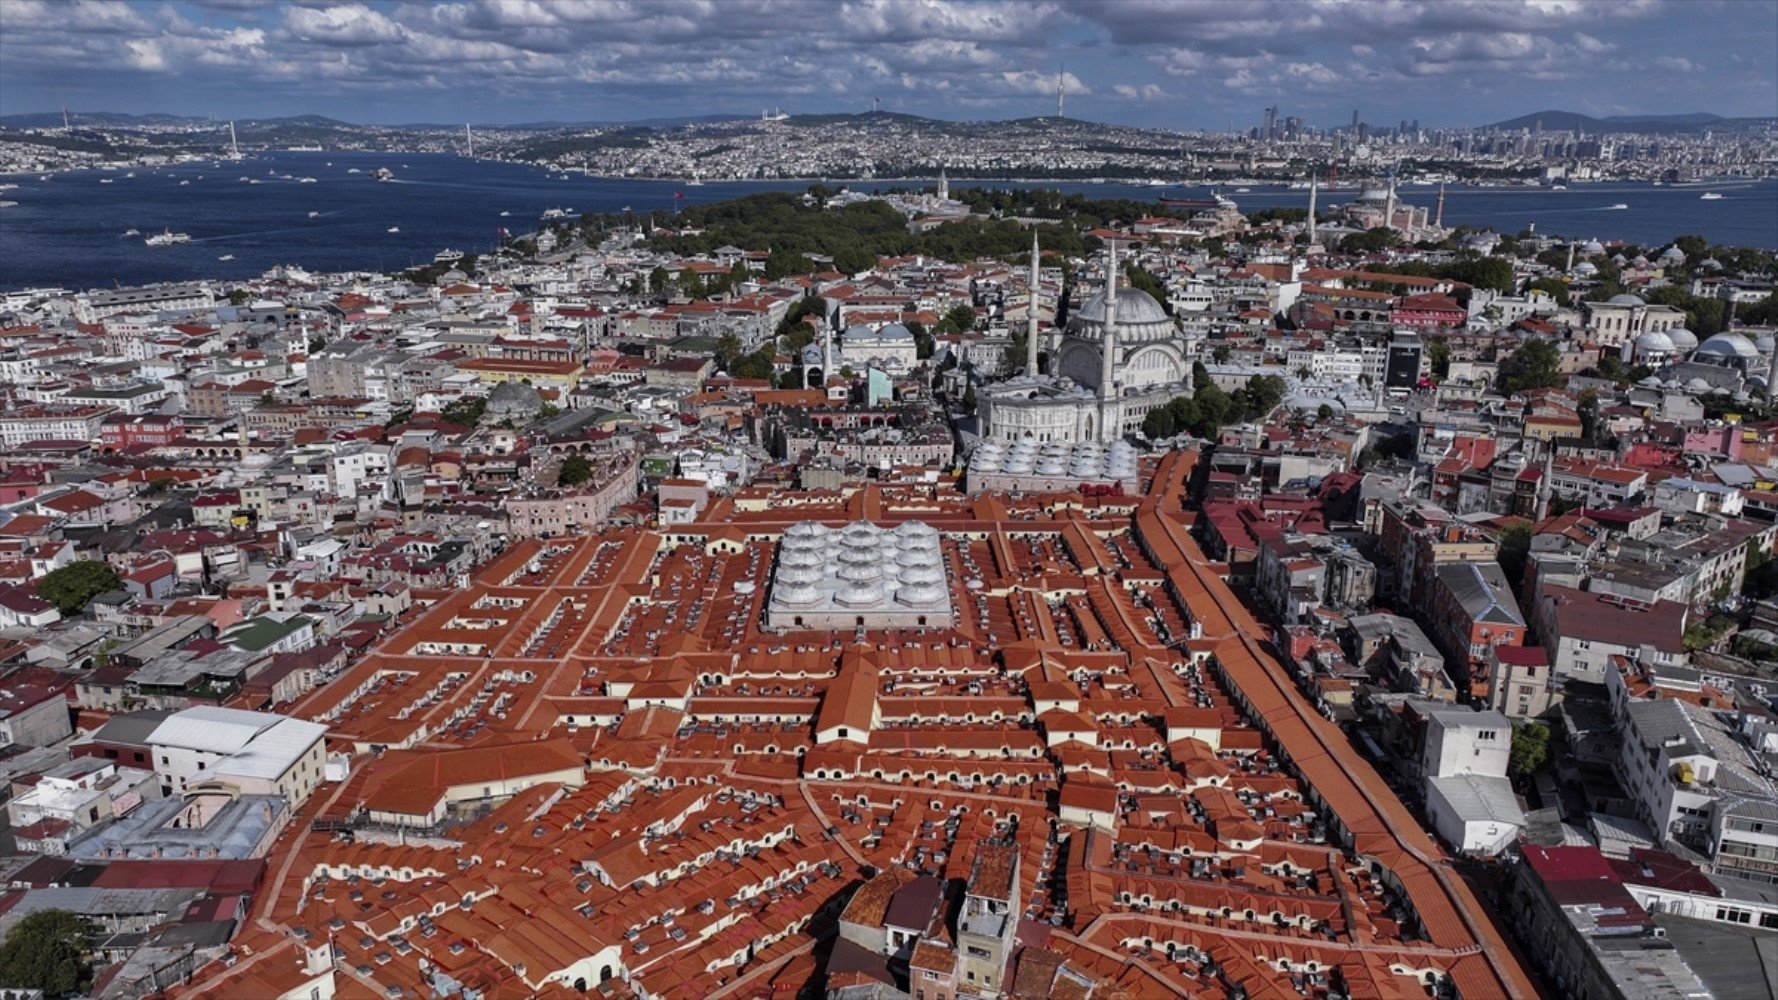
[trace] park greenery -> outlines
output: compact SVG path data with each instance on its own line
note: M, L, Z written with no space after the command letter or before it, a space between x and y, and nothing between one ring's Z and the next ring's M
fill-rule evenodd
M39 578L37 589L40 597L51 604L64 616L82 612L94 597L120 587L120 578L114 569L105 562L93 560L79 560L70 563Z
M921 255L948 261L963 261L984 257L1009 258L1028 253L1032 231L1009 219L967 219L943 224L923 233L909 232L906 217L883 201L866 201L825 209L818 198L806 202L801 194L763 193L734 200L687 208L668 223L681 231L657 235L648 242L651 249L686 255L710 254L723 245L770 251L764 274L769 279L822 270L813 257L830 258L834 269L851 274L870 269L879 257ZM1078 232L1082 219L1059 215L1056 225L1037 226L1043 247L1070 256L1082 256L1088 248Z
M1560 387L1566 381L1560 370L1560 353L1554 344L1547 339L1533 337L1528 339L1499 363L1497 385L1504 393L1510 395L1536 389Z

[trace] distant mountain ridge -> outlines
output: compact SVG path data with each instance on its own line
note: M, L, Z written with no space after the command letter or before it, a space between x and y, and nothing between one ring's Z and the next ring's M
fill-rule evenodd
M1771 123L1772 118L1730 118L1703 112L1673 114L1621 115L1599 118L1575 112L1552 109L1519 116L1482 127L1510 131L1541 128L1545 131L1582 131L1594 134L1635 132L1656 133L1698 132L1707 129L1732 129L1754 124Z

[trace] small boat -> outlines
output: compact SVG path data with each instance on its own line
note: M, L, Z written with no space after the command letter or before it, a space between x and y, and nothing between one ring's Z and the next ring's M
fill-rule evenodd
M447 248L434 255L434 259L436 263L453 263L463 258L463 253L449 248Z
M126 230L123 234L124 237L130 237L140 235L140 230L133 228Z
M325 166L331 168L334 164L330 161L325 162Z
M240 182L250 182L252 179L249 177L242 175L239 179Z
M387 168L378 168L371 174L378 182L386 182L395 180L395 174Z
M132 172L127 172L124 176L126 178L134 178L136 175Z
M308 214L308 218L316 218L321 214L317 211L309 211Z
M1235 189L1236 193L1250 193L1251 189L1247 187L1238 187Z
M235 260L235 255L231 254L225 254L218 257L217 260L223 262Z
M249 182L250 185L259 185L263 183L260 179L250 179Z
M146 237L145 244L152 247L167 246L191 242L191 237L186 233L174 233L168 229L162 233Z
M1550 191L1567 191L1567 184L1558 183L1550 186Z
M1700 200L1709 200L1707 201L1720 200L1723 198L1723 194L1716 192L1708 192L1700 195Z
M349 168L347 172L349 174L357 174L362 172L357 168Z
M298 183L309 184L317 183L317 179L313 177L302 177L298 179Z
M101 178L99 181L100 184L110 184L114 183L114 179L110 178Z
M179 182L179 186L189 186L190 180L182 180Z
M16 207L20 202L9 200L0 200L0 208L5 208Z
M1607 207L1607 210L1626 210L1630 207L1625 203L1615 203Z
M510 211L503 211L499 213L500 217L510 217Z
M6 183L4 184L0 184L0 191L11 190L17 189L19 185L15 183Z
M385 231L392 234L401 232L400 231L399 227L391 226Z

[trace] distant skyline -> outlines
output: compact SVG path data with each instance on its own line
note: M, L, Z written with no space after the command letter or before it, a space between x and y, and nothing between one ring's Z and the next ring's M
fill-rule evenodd
M1384 126L1414 118L1427 127L1482 124L1552 108L1598 116L1704 111L1726 116L1778 116L1778 0L1163 0L845 0L459 0L439 3L236 0L177 0L156 4L101 0L0 0L0 114L73 110L249 118L315 113L361 123L591 121L725 114L859 112L872 107L949 119L992 119L1054 114L1058 74L1064 72L1070 117L1189 130L1257 125L1267 105L1321 127L1346 123L1355 107L1364 120Z

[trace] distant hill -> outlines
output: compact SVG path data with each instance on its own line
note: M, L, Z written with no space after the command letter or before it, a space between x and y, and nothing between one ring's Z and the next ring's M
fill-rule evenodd
M181 126L202 124L206 122L205 118L164 114L133 115L107 112L91 112L69 111L68 122L75 127ZM60 127L64 123L63 112L58 110L51 112L26 113L0 116L0 127L21 128L37 128Z
M1726 118L1713 114L1700 112L1659 115L1623 115L1600 118L1573 112L1552 109L1524 115L1483 127L1511 131L1541 127L1545 131L1582 131L1593 134L1633 132L1656 133L1681 133L1701 131L1705 129L1732 129L1754 124L1771 123L1771 119L1745 118Z

